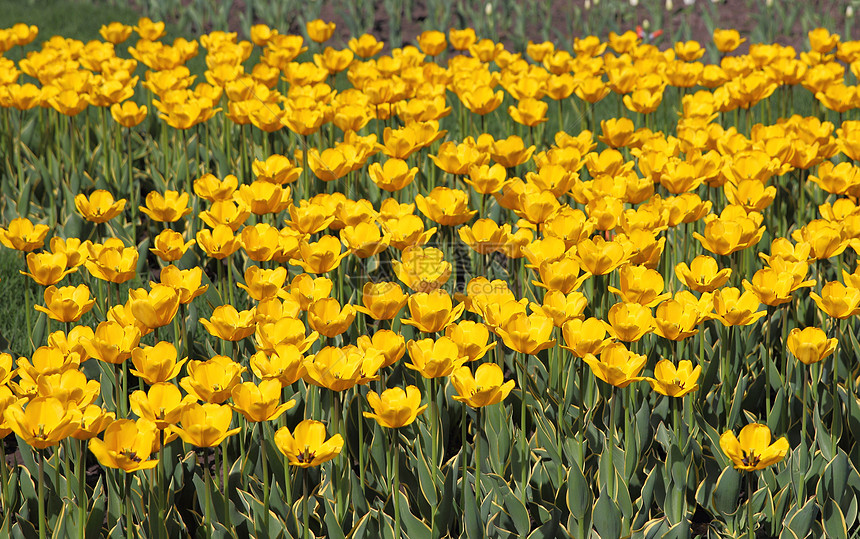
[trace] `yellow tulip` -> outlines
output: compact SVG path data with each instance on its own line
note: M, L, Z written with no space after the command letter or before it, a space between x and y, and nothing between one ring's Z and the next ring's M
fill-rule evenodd
M308 419L299 423L292 433L285 427L280 428L275 434L274 439L276 446L287 458L291 465L306 468L319 465L335 458L341 452L344 442L341 434L336 434L327 440L324 423Z
M482 363L476 370L474 376L468 367L460 367L452 372L451 381L459 394L452 397L474 408L486 406L498 403L505 399L513 388L515 384L513 380L505 382L502 370L499 366L493 363Z
M425 411L428 405L420 406L421 394L417 387L410 385L405 390L399 387L387 389L380 395L373 391L368 392L367 401L374 412L363 412L364 417L374 418L383 428L400 428L413 423L415 419Z
M726 431L720 438L720 446L723 451L732 461L736 469L747 471L760 470L782 461L790 448L786 437L781 437L775 442L771 444L771 431L766 425L754 423L744 426L737 438L732 431Z

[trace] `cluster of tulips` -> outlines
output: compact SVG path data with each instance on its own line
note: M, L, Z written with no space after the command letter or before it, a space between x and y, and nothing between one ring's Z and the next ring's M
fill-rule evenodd
M468 29L424 32L409 46L381 55L384 44L365 34L341 50L326 46L335 25L312 20L301 37L256 24L247 42L223 31L164 44L165 25L143 18L133 27L113 22L89 43L55 36L13 61L10 54L35 40L38 28L20 24L0 31L0 102L4 159L9 166L0 242L26 255L26 275L45 291L35 300L22 289L29 341L24 357L0 354L0 435L13 433L36 453L40 537L60 527L46 516L44 464L64 473L78 536L89 537L89 501L102 488L126 489L106 521L129 534L160 534L178 491L174 476L194 447L207 497L190 508L204 532L231 531L231 484L262 492L262 524L247 516L256 537L268 537L273 488L293 509L292 482L305 487L289 529L305 534L364 529L363 515L345 516L364 494L397 537L416 522L432 537L467 532L470 514L496 498L499 479L522 507L512 523L523 534L541 525L538 453L555 444L555 489L573 473L591 480L587 494L608 495L617 511L632 492L614 453L631 450L630 428L643 401L656 408L668 396L673 417L661 416L679 449L749 472L747 532L754 534L754 472L780 462L791 450L786 436L771 444L771 428L786 434L802 421L792 444L822 446L820 418L808 433L810 410L830 416L829 453L838 455L844 419L856 408L854 363L848 353L860 304L860 206L860 121L848 119L859 107L860 44L816 28L806 53L775 44L751 44L748 54L730 54L744 41L733 29L713 32L720 64L702 64L705 47L690 40L663 51L630 33L576 39L570 52L545 41L516 54ZM403 486L398 455L429 435L428 478ZM487 480L481 474L497 444L489 434L500 414L513 432L501 450L510 463ZM680 517L646 508L647 524L689 531L693 507L683 495ZM462 497L457 518L437 510L452 474ZM4 463L4 527L20 526ZM97 486L87 483L88 452L112 472ZM739 434L744 387L753 382L760 391ZM45 205L31 209L30 198L42 161L54 180L40 176ZM810 116L792 113L800 91L815 98ZM204 83L184 64L205 48ZM271 445L283 453L285 478L270 471ZM41 152L28 148L25 125L42 131ZM717 450L694 425L722 430ZM386 453L381 467L363 446L371 440ZM214 520L213 471L225 508ZM541 427L546 407L555 408L552 436ZM138 38L126 58L116 51L134 32ZM571 521L590 534L590 512ZM657 109L679 114L663 126ZM625 512L622 534L638 531ZM429 502L430 514L417 513L419 496ZM249 464L250 435L261 448ZM795 492L799 508L807 500L803 483ZM145 510L133 508L133 487ZM568 453L568 433L579 450ZM80 234L65 237L74 221Z

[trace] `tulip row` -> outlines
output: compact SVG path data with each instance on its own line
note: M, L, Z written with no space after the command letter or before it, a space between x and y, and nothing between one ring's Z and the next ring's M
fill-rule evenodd
M7 534L134 535L373 536L598 536L773 533L782 521L793 536L835 534L859 524L851 508L860 490L854 455L860 417L849 345L857 343L854 315L860 312L860 208L860 123L843 118L860 106L860 92L845 77L860 77L860 44L819 29L810 32L808 53L776 45L751 45L749 55L724 55L719 65L702 65L703 46L690 41L663 52L629 34L576 39L572 53L543 42L517 55L467 29L421 34L417 44L379 57L383 44L363 35L341 51L314 45L314 62L295 61L307 53L302 39L259 24L250 29L252 43L223 32L162 44L163 25L143 18L135 28L112 24L91 44L54 37L16 62L0 55L5 198L2 244L25 255L27 284L22 291L29 349L0 355L0 433L15 434L23 465L2 468L4 525ZM0 32L0 50L27 46L38 30L18 25ZM206 48L206 82L196 83L184 63ZM717 31L714 45L725 54L741 44L737 31ZM307 28L313 42L326 42L334 28L317 20ZM666 94L680 111L677 124L656 114ZM794 94L815 97L809 117L793 113ZM140 38L124 59L114 49L135 31ZM617 102L616 118L596 119L611 99ZM87 475L90 454L101 466L96 482ZM262 49L259 63L245 71L254 45ZM553 134L546 98L557 103ZM138 89L137 63L148 67Z

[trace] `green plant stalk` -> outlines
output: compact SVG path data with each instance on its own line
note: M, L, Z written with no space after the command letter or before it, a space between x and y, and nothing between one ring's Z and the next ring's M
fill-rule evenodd
M748 492L747 509L747 533L748 539L755 539L755 530L754 526L752 502L753 494L753 482L754 472L746 472L747 476L747 488Z
M302 472L303 494L303 498L302 502L303 506L302 512L303 516L303 530L302 535L303 539L307 539L309 531L309 505L308 501L309 497L308 490L308 470L305 468Z
M772 306L767 306L766 327L766 334L764 344L765 379L765 391L766 413L766 417L771 417L771 387L770 383L771 377L771 366L772 360L769 349L772 317L773 311Z
M72 487L70 479L72 475L72 471L70 457L71 440L67 438L65 441L61 442L63 449L63 457L64 469L66 476L66 496L69 501L73 498Z
M47 523L45 513L44 477L44 456L41 450L36 450L38 457L38 497L39 539L46 539Z
M481 448L482 424L482 419L481 408L476 408L475 435L473 442L474 443L475 459L475 492L476 504L480 509L481 503Z
M833 378L831 387L833 404L831 434L833 455L836 455L838 448L838 438L836 435L836 430L838 426L837 412L837 406L839 406L838 386L839 376L839 360L841 355L841 349L845 347L840 346L840 351L834 354L833 365ZM843 319L837 319L836 323L837 331L837 345L842 341Z
M121 394L122 390L120 378L121 378L121 367L118 363L114 365L115 375L115 397L116 413L121 414L121 418L125 418L127 414L123 411L122 400L123 400Z
M136 187L133 183L133 153L131 145L131 129L127 128L126 144L127 156L127 184L130 195L131 217L131 237L133 244L136 244L137 236L136 232L138 207L137 200L137 191Z
M0 501L0 507L1 505L4 519L4 530L8 537L9 533L8 527L11 523L11 518L7 518L9 515L9 504L8 487L9 481L8 470L6 461L5 444L1 439L0 442L0 481L2 481L2 501Z
M615 484L614 451L615 419L618 396L616 392L615 386L611 386L610 395L610 408L609 429L606 435L606 446L604 450L608 451L609 473L609 477L607 477L607 491L610 496L614 498L616 493Z
M519 369L519 381L521 393L521 401L520 420L521 424L520 441L520 448L523 463L521 475L521 483L523 491L523 502L527 507L528 491L528 469L529 451L525 428L526 408L526 403L525 396L526 392L525 385L525 362L527 358L526 354L521 354L522 364L518 365Z
M364 448L364 419L360 403L357 417L358 429L358 448ZM363 492L365 484L365 451L358 451L359 455L359 474L360 484ZM357 386L355 390L357 395L360 397L360 386ZM357 402L361 403L363 399L359 398Z
M807 420L807 401L808 387L811 383L809 376L809 368L806 368L802 377L803 382L802 395L802 400L801 437L801 444L806 444Z
M212 523L211 494L211 481L210 472L208 466L208 457L205 457L206 460L203 464L205 490L204 525L207 537L212 538Z
M393 456L393 464L394 470L392 488L392 494L394 497L395 523L395 539L400 539L401 535L400 499L399 501L400 485L399 448L396 442L397 433L396 429L390 429L390 445Z
M431 425L432 447L431 451L432 455L432 464L431 469L434 493L435 493L438 482L438 448L440 444L439 411L436 400L437 386L436 378L429 378L429 384L431 389L429 397L431 412ZM431 533L435 526L435 522L437 510L437 505L433 505L431 512ZM360 442L359 446L363 447Z
M125 519L125 530L127 539L133 539L134 535L134 528L132 516L131 489L131 475L129 472L125 472L124 495Z
M30 292L29 283L24 285L25 297L25 320L27 332L27 338L30 344L30 351L32 355L36 348L32 338L33 334L32 327L31 311L34 310L33 303Z
M461 483L461 510L465 512L467 490L466 486L467 480L466 448L466 436L467 432L466 425L466 405L463 404L461 419L461 476L462 474Z
M263 491L264 519L264 529L269 530L269 511L270 495L267 458L266 441L265 422L257 423L260 427L261 442L260 440L261 449L262 471L263 475L262 479Z

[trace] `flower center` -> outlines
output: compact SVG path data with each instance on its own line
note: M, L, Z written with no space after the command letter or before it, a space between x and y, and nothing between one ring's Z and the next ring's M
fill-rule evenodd
M755 466L760 462L761 457L760 455L756 455L752 449L748 454L746 451L742 450L743 457L742 462L745 466Z
M305 446L304 450L297 455L297 459L299 463L308 463L312 462L315 457L315 452L310 451L308 446Z

